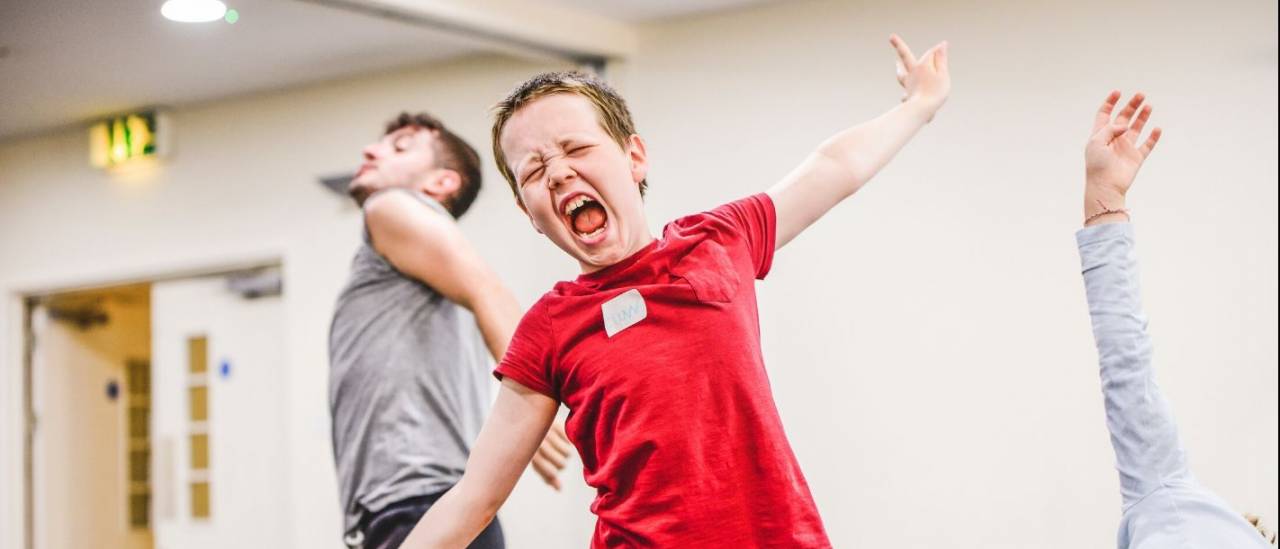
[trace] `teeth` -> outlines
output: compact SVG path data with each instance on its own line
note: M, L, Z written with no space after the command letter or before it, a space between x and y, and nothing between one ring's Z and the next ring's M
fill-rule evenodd
M583 238L591 238L597 236L603 232L606 228L606 226L602 226L594 231L590 233L585 234L581 233L577 233Z
M580 207L591 200L590 198L585 195L580 195L567 203L564 208L564 215L568 216L572 216L573 212Z

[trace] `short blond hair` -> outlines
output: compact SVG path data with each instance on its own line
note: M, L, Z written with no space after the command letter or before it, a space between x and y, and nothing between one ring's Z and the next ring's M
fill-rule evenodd
M1266 528L1259 517L1250 513L1245 513L1244 517L1251 525L1255 527L1265 540L1272 545L1276 545L1277 541L1277 537L1275 533Z
M540 73L521 84L504 99L493 107L495 118L492 130L492 142L494 157L500 172L508 182L514 194L519 198L519 191L515 176L508 165L506 156L500 145L500 137L505 126L519 109L540 98L559 93L575 94L584 97L594 106L601 126L622 149L626 150L629 138L636 133L634 123L625 101L613 88L596 76L576 71ZM642 197L647 189L647 180L641 180L639 189Z

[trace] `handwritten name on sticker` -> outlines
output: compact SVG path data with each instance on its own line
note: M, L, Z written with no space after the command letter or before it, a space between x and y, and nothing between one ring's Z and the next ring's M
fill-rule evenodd
M635 289L631 289L602 304L602 310L607 337L612 337L619 332L643 320L647 315L647 309L643 296Z

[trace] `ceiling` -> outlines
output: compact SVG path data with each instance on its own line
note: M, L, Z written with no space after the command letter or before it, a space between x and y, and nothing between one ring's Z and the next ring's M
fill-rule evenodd
M411 19L377 16L373 10L343 8L373 3L377 0L305 1L297 0L226 0L241 16L236 23L179 24L164 19L158 11L163 0L5 0L0 3L0 140L30 135L137 108L156 105L172 107L456 57L490 50L482 40L469 40L458 32L434 29ZM525 9L533 2L628 24L758 4L763 0L516 0ZM448 4L437 0L419 0L419 5Z
M644 22L740 8L763 3L771 0L588 0L542 0L543 3L553 4L623 21L632 22Z

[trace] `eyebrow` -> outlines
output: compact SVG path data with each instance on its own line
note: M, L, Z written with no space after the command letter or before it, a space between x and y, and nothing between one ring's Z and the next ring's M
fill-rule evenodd
M417 132L412 126L406 126L384 135L383 139L392 141L396 141L402 138L414 136Z

